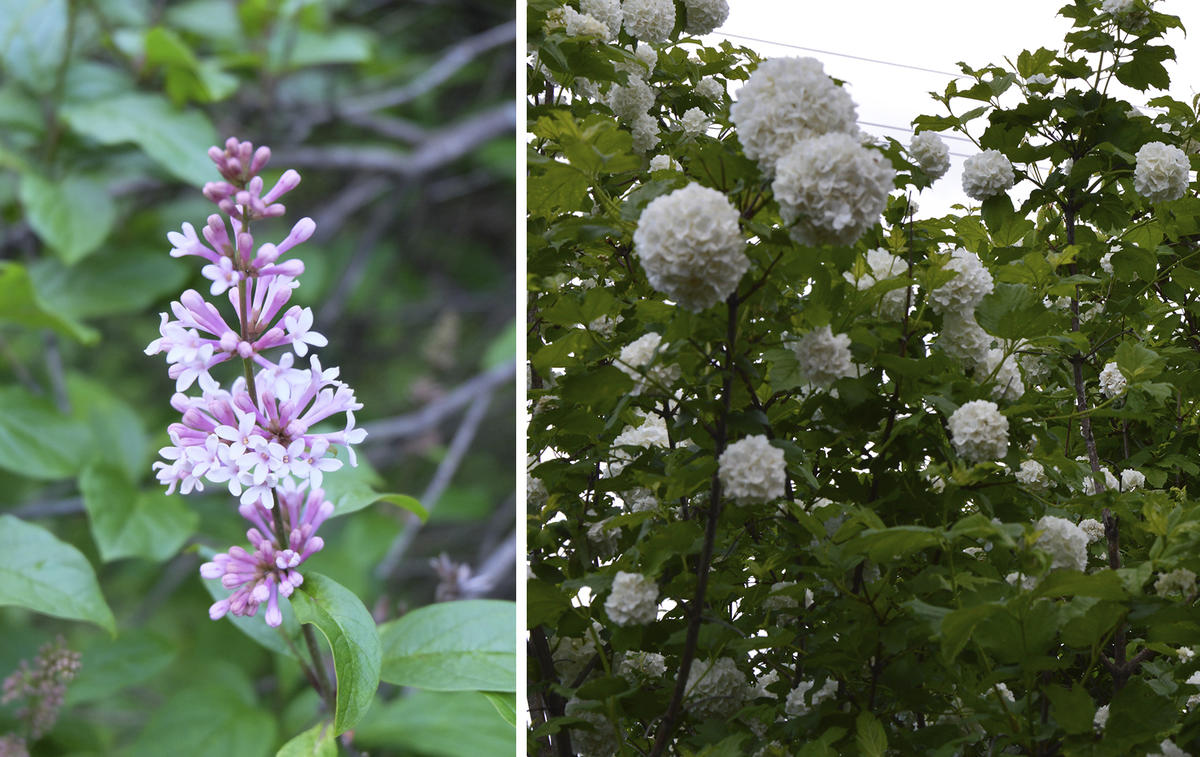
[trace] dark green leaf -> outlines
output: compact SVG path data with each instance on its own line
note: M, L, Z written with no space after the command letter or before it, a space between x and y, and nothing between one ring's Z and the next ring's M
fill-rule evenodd
M20 198L30 225L42 240L68 265L74 264L99 248L111 231L116 220L116 207L105 185L97 179L71 173L53 182L33 173L24 173L20 183Z
M131 757L161 757L168 744L171 757L210 757L215 754L224 757L260 757L270 753L275 743L276 726L274 717L256 706L231 695L226 687L209 684L181 690L172 695L165 703L156 707L148 722L134 743L125 753Z
M0 322L12 323L32 328L50 328L62 334L87 344L93 343L99 338L96 331L72 319L52 301L44 301L40 296L26 268L19 263L8 261L0 261Z
M106 562L126 557L142 557L159 563L174 555L193 532L198 522L198 516L185 505L181 496L168 496L161 487L140 493L123 472L110 466L97 464L88 467L80 477L79 484L91 526L92 533L102 558Z
M118 638L97 640L82 650L82 663L79 674L68 687L65 702L67 706L101 700L127 688L151 679L165 669L179 654L172 642L164 637L140 630L124 630Z
M16 387L0 388L0 467L25 477L50 480L65 478L75 475L82 467L90 439L85 425L62 416L47 399L34 396L24 389Z
M508 757L516 752L517 736L514 728L501 717L486 697L476 692L439 692L420 690L373 708L355 732L355 744L369 749L394 749L401 747L416 753L441 757Z
M337 757L338 751L332 724L323 721L289 740L276 754L276 757Z
M380 632L384 653L382 678L389 683L441 691L468 690L515 692L516 674L516 652L515 648L516 610L514 603L500 600L465 600L435 604L420 608L382 626Z
M1051 701L1053 717L1068 734L1079 734L1090 733L1093 729L1093 720L1096 708L1090 696L1085 689L1073 684L1070 690L1057 685L1049 685L1045 691Z

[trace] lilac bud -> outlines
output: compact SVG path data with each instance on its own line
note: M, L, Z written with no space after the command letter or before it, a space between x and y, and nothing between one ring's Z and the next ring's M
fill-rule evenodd
M256 174L264 168L271 156L270 148L266 146L261 146L255 151L251 165L251 173Z

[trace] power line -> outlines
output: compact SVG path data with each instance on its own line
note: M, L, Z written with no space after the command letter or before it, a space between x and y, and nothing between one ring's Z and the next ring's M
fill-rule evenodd
M757 38L717 31L713 33L731 38L791 48L805 51L857 60L930 73L959 78L965 74L944 71L906 64L825 50L816 49L788 43L783 43Z
M862 125L907 132L910 133L915 133L914 129L910 127L902 127L876 123L859 120L857 123ZM938 132L936 133L943 138L955 140L973 144L968 138L957 135Z

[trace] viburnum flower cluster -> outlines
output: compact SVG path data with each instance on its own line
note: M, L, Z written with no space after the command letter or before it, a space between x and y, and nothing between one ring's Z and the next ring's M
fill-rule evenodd
M783 450L772 446L765 435L752 435L730 444L719 457L719 478L728 496L743 503L769 502L784 495L786 484L786 465Z
M920 132L915 134L909 145L909 153L920 168L934 180L941 178L949 169L950 165L949 150L944 140L934 132Z
M1012 165L1008 158L997 150L988 149L965 160L963 167L962 185L965 193L972 198L981 201L995 195L1001 194L1015 183L1015 176Z
M614 579L611 592L605 603L605 609L612 621L619 626L650 623L656 619L658 588L655 582L643 575L618 571Z
M1008 420L1000 413L997 405L993 402L985 400L973 400L962 405L949 417L949 426L953 445L958 453L967 459L977 462L997 460L1005 456L1008 446Z
M1141 147L1136 154L1136 161L1134 173L1134 187L1138 193L1152 202L1162 202L1180 199L1186 194L1189 174L1189 162L1186 154L1180 148L1160 142L1150 142Z
M228 613L254 616L260 604L267 603L266 622L275 627L282 621L276 598L289 595L303 579L294 569L324 544L314 532L333 510L321 491L323 475L344 465L336 455L341 448L353 466L356 462L353 448L366 434L355 426L354 412L362 407L349 386L338 380L338 368L324 368L314 354L306 367L293 366L313 348L327 345L326 337L314 331L312 309L286 305L305 266L298 260L279 261L279 257L310 237L316 226L310 218L300 219L281 243L255 244L250 224L285 213L279 199L299 184L299 174L289 169L266 194L260 173L270 158L270 149L229 138L222 149L213 146L208 153L224 180L207 184L203 192L222 212L208 217L200 239L190 224L168 235L173 256L195 255L209 261L201 273L212 281L212 296L227 294L234 318L228 319L196 290L187 290L171 307L174 320L162 313L161 336L147 347L146 354L164 353L177 389L171 403L182 419L168 427L171 445L159 450L163 461L154 464L159 482L184 494L204 488L205 482L221 485L241 501L241 514L255 526L248 531L253 553L236 547L201 567L204 578L219 578L232 596L211 606L214 620ZM243 373L225 389L209 372L220 363L237 358ZM318 424L346 416L341 429L318 430ZM266 353L277 348L290 348L272 360ZM194 383L200 387L199 396L184 394Z

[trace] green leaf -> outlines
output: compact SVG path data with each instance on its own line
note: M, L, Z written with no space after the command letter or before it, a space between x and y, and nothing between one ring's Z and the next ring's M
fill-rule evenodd
M483 695L475 692L438 692L418 690L409 695L373 708L355 732L355 744L369 749L395 749L402 746L407 752L448 757L508 757L516 752L517 736L514 727L505 721Z
M1093 720L1096 708L1090 696L1085 689L1073 684L1070 690L1057 685L1049 685L1045 691L1051 702L1054 718L1068 734L1081 734L1090 733L1093 729Z
M863 532L848 545L848 549L865 554L876 562L886 562L902 558L918 551L939 545L945 535L939 530L921 526L898 526L881 530L868 530Z
M103 384L70 373L67 378L67 391L74 418L91 432L91 442L84 462L102 462L118 468L130 482L138 482L150 471L149 442L140 417L134 409L113 394Z
M276 738L276 720L267 712L231 693L227 687L209 684L180 690L174 694L163 704L153 709L148 722L132 746L124 753L130 757L160 757L167 751L172 757L210 757L215 754L224 757L260 757L270 753Z
M332 724L323 721L293 738L283 745L276 754L276 757L337 757L338 751Z
M588 202L588 194L591 186L587 176L574 167L566 163L550 162L542 171L532 173L528 181L528 210L534 217L552 218L559 212L567 213L584 209Z
M887 750L887 735L879 721L870 712L862 712L856 720L856 744L861 755L865 757L884 757Z
M975 606L951 611L942 619L940 628L943 639L943 652L949 662L953 662L962 649L971 638L974 630L978 625L987 621L995 614L1005 612L1002 606L990 603L985 603Z
M33 173L24 173L21 178L19 195L30 225L40 238L68 265L74 264L96 250L104 242L116 222L116 207L105 185L96 179L76 174L70 174L53 182Z
M335 29L319 32L300 29L296 31L293 39L288 39L292 35L279 34L272 39L270 67L272 71L279 72L318 65L363 63L371 59L374 42L374 34L366 29L347 26L342 26Z
M515 693L495 692L483 691L482 694L490 701L497 711L506 722L515 727L516 723L516 706Z
M95 330L77 322L50 302L46 302L40 297L28 270L18 262L0 261L0 322L13 323L32 328L49 328L86 344L95 343L99 335Z
M1164 361L1159 355L1136 341L1125 341L1118 346L1114 356L1120 370L1131 383L1149 380L1159 375L1162 371Z
M191 109L183 110L175 108L164 97L143 93L129 93L119 96L83 103L68 104L61 109L62 117L76 133L95 140L103 145L134 143L172 176L198 187L217 178L216 169L207 155L207 149L217 143L217 135L210 121L201 111Z
M181 496L167 496L161 488L140 493L124 472L110 466L99 464L87 467L79 479L80 488L91 526L92 533L102 558L106 562L126 557L142 557L158 563L174 555L194 531L198 522L197 514L188 509Z
M332 650L337 681L335 723L335 735L339 735L355 726L370 706L380 682L381 649L379 636L373 619L358 597L331 579L319 573L312 573L292 596L291 601L299 622L314 625L326 639Z
M1061 569L1052 572L1038 585L1035 596L1055 597L1066 596L1083 596L1114 600L1124 600L1129 596L1122 584L1118 574L1110 570L1102 570L1091 575L1072 570Z
M5 74L14 76L27 87L41 93L49 92L55 84L55 73L65 54L68 19L68 0L3 0L0 4L0 55L3 59Z
M326 474L323 478L322 487L326 497L335 507L332 517L337 517L359 511L379 501L384 501L410 511L419 516L424 522L428 517L428 513L415 498L403 494L378 492L375 487L383 484L382 477L364 460L360 460L357 466L344 465L339 469Z
M279 605L282 616L282 624L277 628L272 628L266 625L261 614L250 617L227 614L225 618L246 635L264 647L276 653L296 659L295 649L301 648L304 644L300 627L290 601L281 598ZM223 587L219 579L202 580L203 586L214 600L227 599L231 592ZM212 548L201 546L197 552L206 560L211 560L216 553Z
M79 319L141 311L165 295L178 293L182 289L190 274L186 263L167 256L161 249L133 250L122 247L102 249L74 266L67 266L54 258L43 258L30 264L29 271L39 298L52 312L62 316Z
M481 366L483 370L489 370L513 361L513 357L516 353L516 324L515 320L504 327L488 346L484 353Z
M976 309L975 313L978 324L991 335L1006 339L1028 338L1044 334L1053 320L1053 313L1045 308L1040 297L1024 284L997 283L991 293L984 297Z
M514 602L495 600L465 600L435 604L420 608L382 626L380 632L384 653L382 678L389 683L439 691L470 690L514 692L516 680L516 651L515 647L516 609Z
M94 570L84 555L73 546L59 540L47 530L9 515L1 515L0 520L0 605L14 605L51 616L94 623L116 635L115 619L100 590Z
M48 400L38 397L19 387L0 387L0 467L22 476L35 479L53 480L71 477L80 470L91 440L80 422L69 420L58 412Z
M124 630L117 639L102 638L82 650L82 665L77 676L68 687L65 702L67 707L105 699L118 692L151 679L168 667L178 654L173 642L167 638L141 630Z

